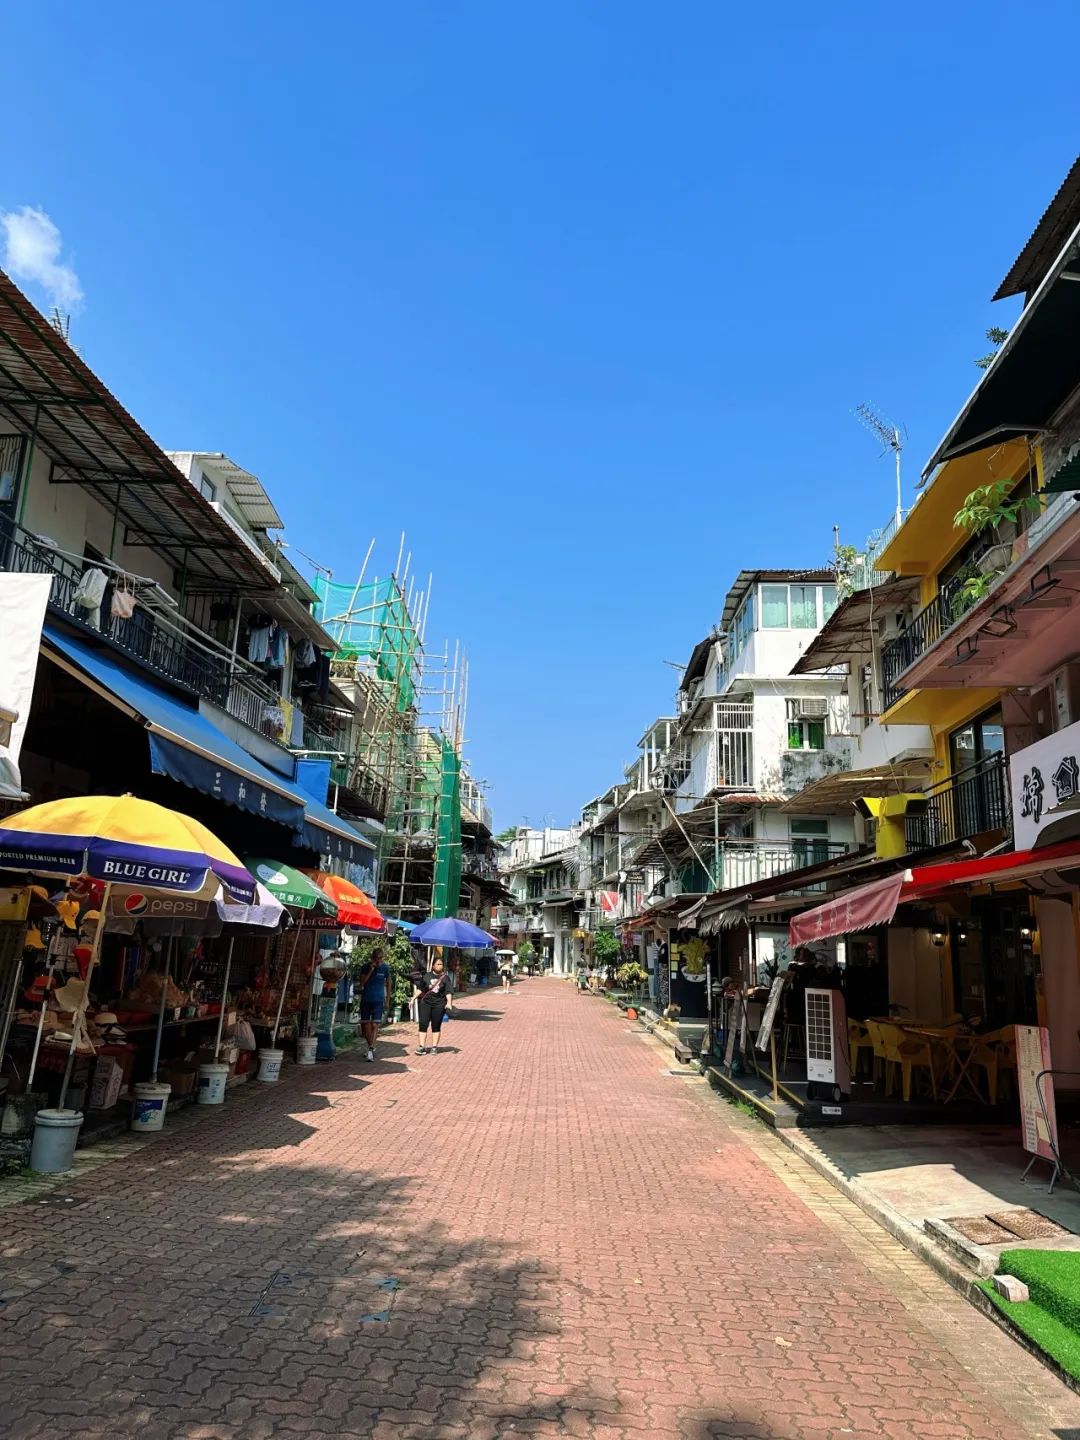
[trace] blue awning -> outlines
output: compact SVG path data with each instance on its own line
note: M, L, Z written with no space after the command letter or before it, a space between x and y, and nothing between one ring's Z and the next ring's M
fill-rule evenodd
M323 857L332 857L363 868L371 868L375 857L375 847L370 841L328 807L308 797L305 802L306 817L305 832L307 843Z
M360 867L372 868L375 852L373 844L326 806L313 799L297 783L269 770L191 704L159 687L152 678L127 668L111 651L83 642L47 625L42 636L46 647L60 663L75 666L82 679L103 689L105 697L134 713L147 725L152 771L244 810L285 825L295 832L292 843Z
M152 771L251 813L259 815L301 832L305 822L303 798L294 787L255 760L195 708L156 685L153 680L125 667L111 652L69 637L48 624L42 634L47 653L83 673L79 677L104 689L107 698L119 703L146 723Z

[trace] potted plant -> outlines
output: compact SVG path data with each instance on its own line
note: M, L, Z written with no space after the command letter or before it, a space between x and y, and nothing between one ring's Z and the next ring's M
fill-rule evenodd
M1006 479L984 484L968 494L954 518L954 525L975 535L989 532L993 543L973 562L977 573L991 579L1005 570L1011 561L1013 544L1017 536L1021 514L1039 510L1041 502L1038 495L1014 496L1011 492L1016 482Z
M535 956L535 951L530 941L526 938L521 943L518 948L517 954L519 963L526 973L531 974Z
M592 948L593 958L597 968L602 974L602 983L609 982L610 973L620 953L620 945L613 929L601 928L594 933Z
M636 1006L640 999L641 993L648 980L648 971L636 961L630 961L621 965L616 971L616 980L621 987L631 993L633 997L631 1002L627 1007L627 1017L632 1020L637 1019L637 1011Z

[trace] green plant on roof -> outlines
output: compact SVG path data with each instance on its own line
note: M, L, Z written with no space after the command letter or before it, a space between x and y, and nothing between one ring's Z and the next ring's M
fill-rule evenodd
M954 527L977 534L989 529L994 529L1003 522L1015 524L1023 512L1038 511L1041 503L1037 495L1016 496L1011 493L1015 484L1013 480L1003 479L979 486L967 495L962 505L954 515Z

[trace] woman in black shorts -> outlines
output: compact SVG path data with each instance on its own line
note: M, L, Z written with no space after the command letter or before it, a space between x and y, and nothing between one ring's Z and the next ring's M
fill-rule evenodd
M416 975L420 1044L415 1052L419 1055L438 1052L442 1023L447 1010L452 1008L452 996L449 989L449 976L443 959L439 957L434 960L427 971Z

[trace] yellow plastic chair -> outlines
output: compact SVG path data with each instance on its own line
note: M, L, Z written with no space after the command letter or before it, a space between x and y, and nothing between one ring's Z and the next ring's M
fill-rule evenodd
M884 1043L886 1058L886 1095L891 1093L895 1072L888 1069L891 1064L900 1068L903 1100L910 1103L912 1084L912 1077L915 1070L924 1069L929 1072L931 1093L934 1101L937 1101L936 1073L932 1048L928 1039L906 1033L901 1027L892 1025L880 1025L880 1031Z
M970 1066L984 1071L989 1102L993 1105L997 1103L999 1082L1002 1071L1016 1073L1015 1033L1014 1027L1008 1026L996 1032L991 1032L979 1037L972 1054Z
M851 1073L853 1078L858 1075L860 1056L864 1051L874 1056L874 1044L867 1023L849 1018L848 1025L849 1057ZM873 1058L870 1066L873 1071Z
M887 1058L885 1044L882 1034L882 1021L866 1020L865 1024L871 1044L874 1060L874 1077L876 1083L879 1073L884 1082L887 1075Z

